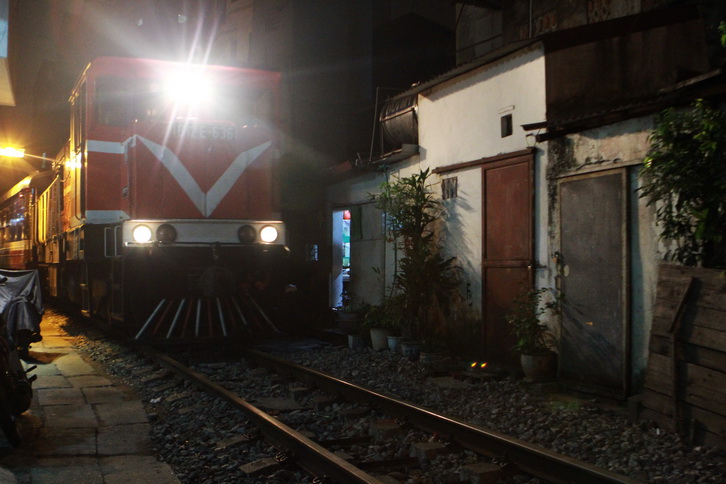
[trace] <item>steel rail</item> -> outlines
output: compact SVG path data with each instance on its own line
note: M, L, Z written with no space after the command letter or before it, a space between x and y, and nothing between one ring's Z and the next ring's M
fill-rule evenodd
M317 371L256 350L244 349L243 355L274 371L306 381L329 393L339 395L349 400L364 403L392 416L401 417L418 428L450 437L460 445L473 451L490 457L509 460L521 470L531 475L554 483L593 484L637 484L641 482L557 453L539 446L464 422L458 419L441 415L427 409L399 399L385 395Z
M229 390L210 380L205 376L185 366L167 355L163 354L148 346L135 346L144 354L154 359L170 370L189 380L199 388L223 399L246 414L249 419L258 427L267 440L279 448L288 450L297 464L315 476L328 478L328 482L348 484L381 484L380 480L370 475L264 412Z

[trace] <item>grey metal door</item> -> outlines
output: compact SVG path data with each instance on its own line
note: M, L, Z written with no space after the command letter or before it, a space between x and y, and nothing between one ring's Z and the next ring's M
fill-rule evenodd
M626 396L629 368L629 306L627 234L627 181L625 169L561 179L559 185L560 215L560 246L561 288L563 296L559 367L559 377L571 386L620 399Z

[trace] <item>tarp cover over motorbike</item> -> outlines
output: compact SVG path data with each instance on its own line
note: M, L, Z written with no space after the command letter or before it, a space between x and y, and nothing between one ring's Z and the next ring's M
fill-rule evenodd
M0 313L6 329L7 338L11 341L15 340L14 336L20 331L28 331L34 335L40 333L40 324L44 310L41 291L39 274L37 270L6 270L0 269Z

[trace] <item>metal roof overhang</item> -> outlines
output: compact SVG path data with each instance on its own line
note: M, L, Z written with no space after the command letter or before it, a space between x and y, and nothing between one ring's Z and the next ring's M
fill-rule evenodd
M699 97L709 98L726 94L726 72L719 68L698 76L693 77L663 89L654 97L636 102L616 106L606 111L599 112L585 113L580 116L567 119L556 119L521 125L524 131L547 130L543 133L535 134L536 142L549 141L572 133L594 128L631 118L657 113L668 107L687 104Z

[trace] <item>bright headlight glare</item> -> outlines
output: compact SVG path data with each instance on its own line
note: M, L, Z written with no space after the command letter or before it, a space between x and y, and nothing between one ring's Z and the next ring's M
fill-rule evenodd
M261 229L260 236L261 240L266 243L271 243L278 239L278 232L276 228L272 226L266 226Z
M184 104L191 104L204 103L210 101L212 94L212 84L203 71L192 69L177 72L171 77L167 79L163 87L166 94L172 101Z
M132 232L132 236L135 242L140 243L147 243L151 241L152 237L152 231L148 226L144 225L139 225L134 228Z

